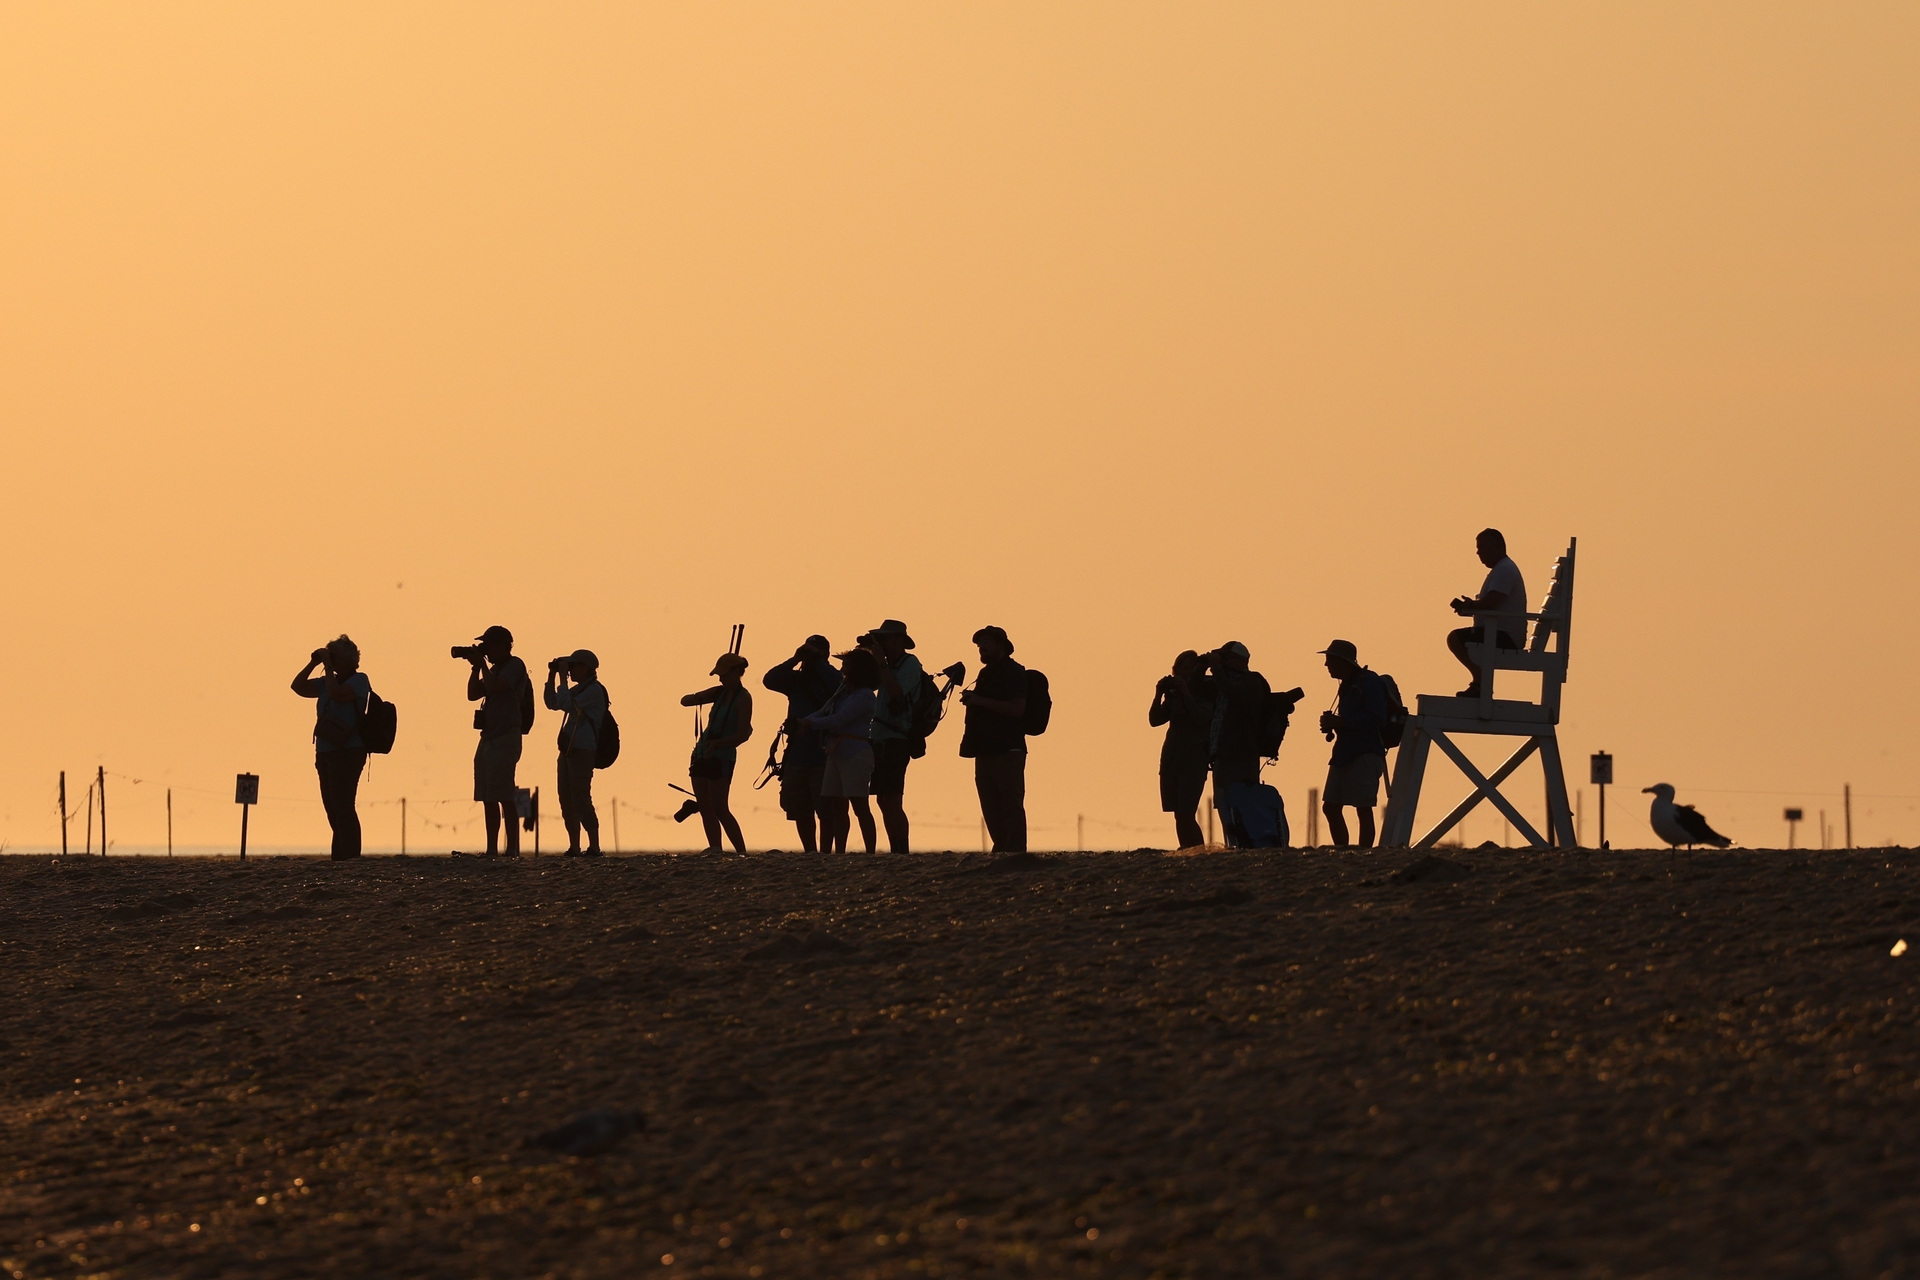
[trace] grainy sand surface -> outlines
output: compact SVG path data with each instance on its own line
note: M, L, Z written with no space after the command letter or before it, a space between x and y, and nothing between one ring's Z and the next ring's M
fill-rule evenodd
M1914 1028L1917 858L1911 851L1555 854L1466 851L1464 876L1393 880L1407 853L849 857L646 857L588 861L2 859L0 1256L11 1276L1445 1276L1907 1276L1920 1274L1920 1039ZM525 1145L530 1136L597 1106L639 1108L650 1130L597 1158L570 1158Z

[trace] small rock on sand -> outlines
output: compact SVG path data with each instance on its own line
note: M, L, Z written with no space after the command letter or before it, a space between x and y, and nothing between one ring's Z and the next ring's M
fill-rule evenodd
M1468 866L1445 858L1430 855L1422 857L1405 867L1391 874L1390 879L1396 883L1450 883L1459 881L1472 873Z
M580 1157L599 1155L609 1151L629 1137L645 1131L645 1118L639 1111L600 1109L583 1114L556 1128L534 1136L530 1141L534 1145L566 1155Z

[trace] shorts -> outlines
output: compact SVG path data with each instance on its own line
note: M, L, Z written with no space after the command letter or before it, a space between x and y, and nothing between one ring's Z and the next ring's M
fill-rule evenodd
M876 740L871 744L874 760L872 773L871 790L874 795L897 796L904 794L905 777L912 758L912 745L907 739L889 739Z
M1377 805L1379 784L1384 773L1386 761L1384 754L1366 754L1343 765L1330 765L1322 798L1323 806L1370 809Z
M1207 767L1203 764L1171 772L1163 770L1159 775L1162 807L1164 812L1191 815L1198 809L1204 791L1207 778Z
M522 752L522 737L516 732L493 737L481 737L474 758L474 800L484 802L510 803L517 801L515 771Z
M796 821L811 819L815 813L823 782L826 767L824 762L810 765L787 762L782 768L779 799L781 808L789 820Z
M824 797L864 798L868 793L874 770L874 754L870 746L863 742L858 750L850 755L830 754L826 763L820 793Z
M736 763L734 759L723 759L708 757L696 757L691 760L689 770L690 777L696 779L716 779L730 782L733 776Z
M1257 755L1241 758L1230 758L1217 760L1212 764L1213 786L1213 808L1220 811L1228 810L1227 797L1235 783L1245 782L1258 784L1260 777L1261 761Z

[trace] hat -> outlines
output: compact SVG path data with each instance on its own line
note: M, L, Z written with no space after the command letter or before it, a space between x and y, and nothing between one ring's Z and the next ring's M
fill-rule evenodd
M1318 652L1329 657L1340 658L1350 662L1357 661L1357 648L1351 641L1337 639L1332 641L1326 648Z
M1235 657L1244 659L1250 657L1250 653L1246 645L1238 641L1229 641L1221 646L1219 652Z
M511 646L513 642L513 636L509 629L500 625L492 625L476 638L480 642L487 643L499 640Z
M597 670L599 664L597 656L590 650L583 648L574 651L567 659L568 665L578 665Z
M742 655L734 653L725 653L718 658L710 674L721 675L728 670L742 671L746 670L749 664L747 659Z
M821 635L815 634L809 636L804 643L804 647L817 650L824 654L831 654L832 647L827 638Z
M998 640L1005 648L1009 654L1013 652L1014 646L1004 629L998 626L989 625L981 628L973 634L972 641L976 644L980 643L984 638L993 638Z
M898 620L888 619L871 631L858 637L855 643L863 643L870 639L885 635L898 636L903 648L910 650L915 648L915 644L908 632L905 624Z

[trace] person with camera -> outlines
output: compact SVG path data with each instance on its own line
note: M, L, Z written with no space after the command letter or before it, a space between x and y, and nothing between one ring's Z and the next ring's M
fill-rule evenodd
M1168 726L1161 753L1159 775L1163 811L1174 814L1179 849L1201 846L1205 841L1196 815L1208 776L1208 745L1213 713L1210 691L1202 689L1202 676L1207 666L1196 652L1188 649L1175 658L1170 675L1160 678L1148 713L1151 727Z
M902 621L887 619L876 629L859 637L857 643L880 659L879 683L870 740L874 758L872 792L881 812L892 853L904 854L909 851L910 824L904 810L904 784L913 749L913 717L916 703L933 692L920 661L908 651L916 646Z
M720 679L719 685L682 697L681 706L711 705L712 709L693 750L689 773L708 841L708 851L720 851L723 832L741 855L746 852L742 831L730 808L730 790L738 747L750 739L752 732L752 698L741 682L749 663L742 655L729 652L720 656L711 673Z
M1028 695L1026 667L1011 658L1015 648L1003 628L988 625L972 634L982 665L973 688L961 692L961 702L967 708L959 756L974 760L976 788L994 852L1025 852L1027 845L1027 822L1024 805L1027 750L1024 726Z
M1259 783L1262 759L1261 736L1267 722L1270 685L1261 674L1250 669L1250 651L1242 642L1230 641L1202 659L1213 672L1203 685L1213 700L1213 714L1209 728L1208 751L1213 784L1212 804L1215 811L1230 811L1230 792L1237 783Z
M358 731L372 690L367 677L359 671L360 651L345 634L311 652L309 661L292 680L291 689L299 696L318 700L314 733L315 763L323 805L332 831L331 856L337 860L359 858L362 852L362 833L356 807L358 783L369 753ZM311 676L316 667L324 668L321 678Z
M828 756L820 732L806 720L826 703L841 686L841 675L830 662L830 645L824 636L813 635L797 648L792 658L771 668L762 681L767 690L787 696L789 710L785 721L786 747L780 762L780 803L784 814L795 823L804 852L816 852L816 819L825 819L819 808Z
M505 626L489 626L474 645L453 647L451 656L471 663L467 687L468 700L483 703L474 713L474 726L481 732L474 759L474 799L482 803L487 837L486 857L498 857L501 828L504 821L506 857L520 857L520 846L515 773L532 707L530 676L523 661L512 655L513 636Z
M1329 674L1339 681L1336 710L1321 713L1320 728L1334 743L1322 800L1329 833L1336 848L1349 848L1349 833L1342 811L1346 806L1356 809L1358 817L1358 848L1372 848L1375 835L1373 808L1378 802L1378 789L1386 767L1383 733L1391 715L1387 692L1382 678L1357 662L1357 647L1347 640L1334 640L1322 651Z
M846 853L852 821L850 813L858 818L867 854L876 852L876 828L868 799L876 759L869 738L874 721L876 695L881 679L881 662L870 649L858 648L839 655L841 684L829 700L806 720L823 737L826 745L826 761L821 792L821 844L825 852Z
M597 678L598 658L591 650L579 649L566 657L551 660L543 699L547 708L565 713L558 739L557 789L569 844L564 856L602 857L598 820L591 793L599 736L610 708L609 694ZM580 849L581 829L587 833L588 848Z
M1526 643L1528 628L1526 586L1517 564L1508 556L1503 533L1490 527L1476 536L1476 555L1489 571L1478 596L1458 596L1448 606L1460 616L1489 615L1494 631L1493 641L1497 649L1521 649ZM1446 636L1449 650L1470 672L1473 682L1455 696L1470 698L1480 697L1481 681L1488 678L1466 654L1466 645L1486 642L1487 621L1453 631Z

